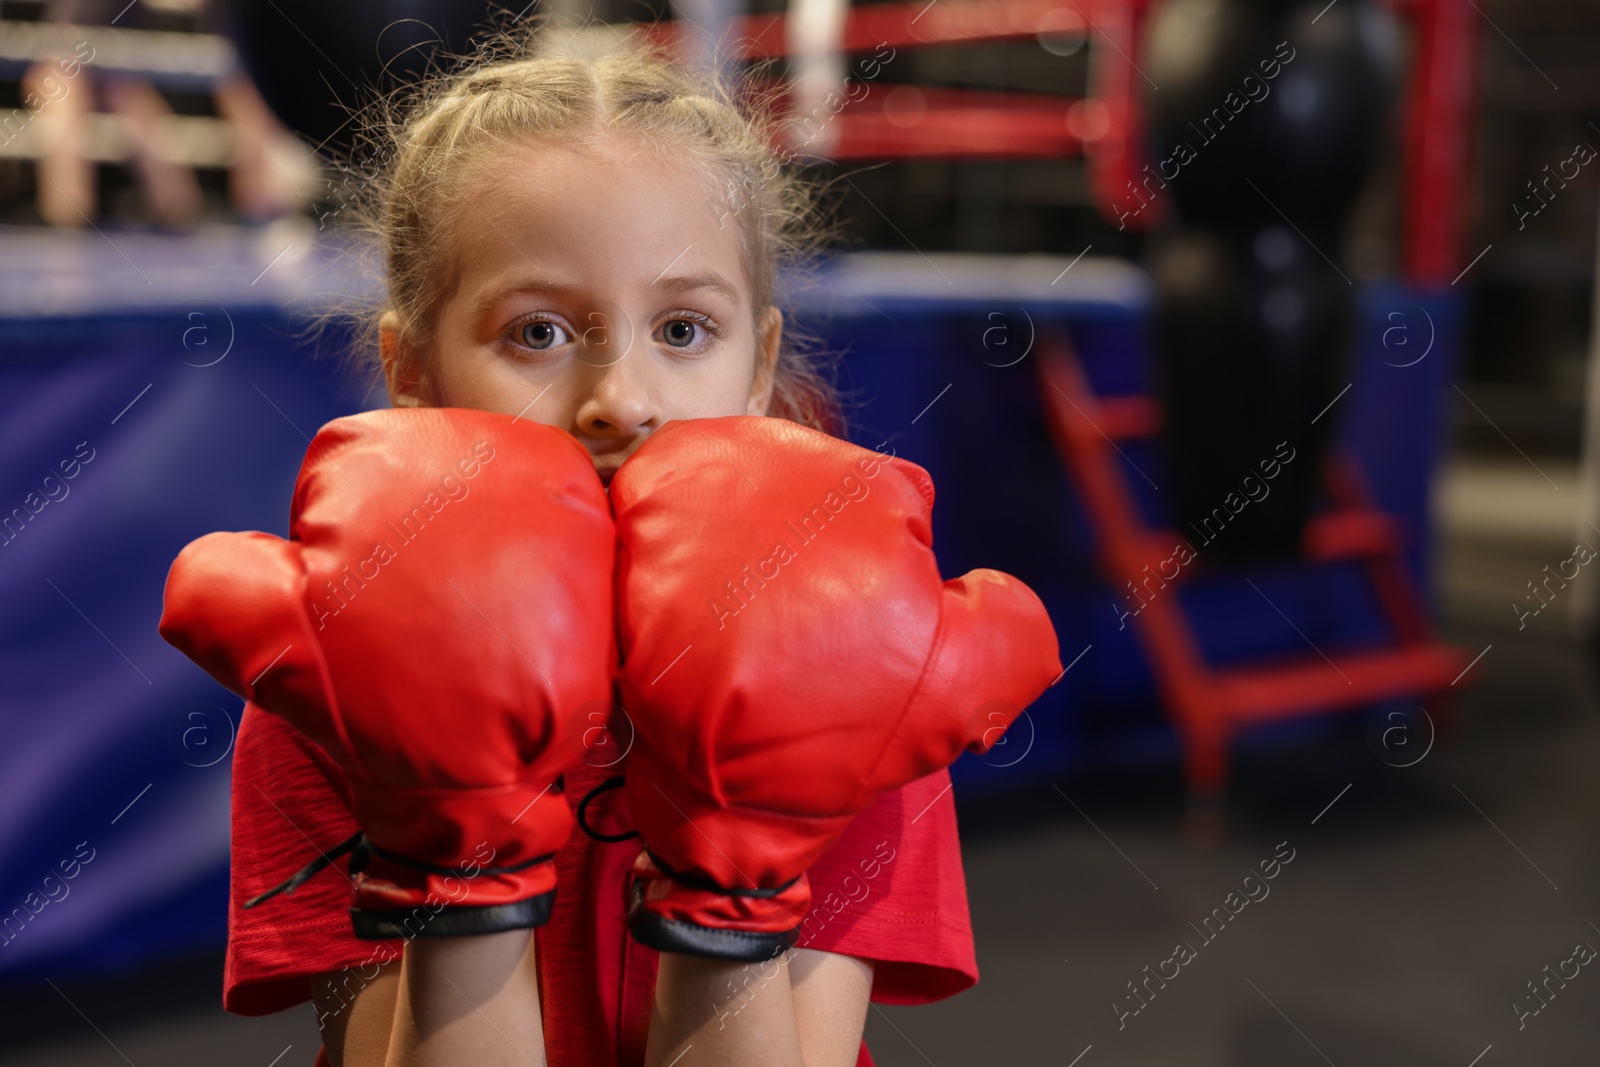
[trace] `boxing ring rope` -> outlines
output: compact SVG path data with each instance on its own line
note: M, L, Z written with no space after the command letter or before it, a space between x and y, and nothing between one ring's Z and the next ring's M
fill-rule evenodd
M811 148L814 155L832 160L919 158L974 159L1086 159L1093 203L1107 221L1117 222L1115 206L1148 165L1140 145L1144 126L1141 98L1145 82L1135 59L1150 0L916 0L847 9L835 34L840 55L866 53L885 45L894 49L994 42L1084 32L1090 37L1089 94L1083 99L1028 93L911 86L924 106L921 116L903 113L906 99L876 99L876 92L846 104L831 118L828 146L780 142L779 149ZM1472 10L1454 0L1388 0L1388 7L1411 25L1414 45L1402 143L1403 201L1402 276L1427 286L1448 285L1460 268L1477 27ZM722 52L732 60L758 61L796 55L798 42L814 49L822 46L804 36L791 39L789 24L810 0L797 0L791 14L742 15L727 19ZM647 39L666 48L693 51L700 34L677 20L640 26ZM804 94L794 96L790 106L807 115L816 104ZM1148 228L1156 213L1141 212L1130 220L1132 228Z

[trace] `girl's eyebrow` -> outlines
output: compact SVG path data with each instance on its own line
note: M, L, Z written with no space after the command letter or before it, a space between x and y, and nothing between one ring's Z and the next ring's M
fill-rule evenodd
M742 306L741 292L723 275L711 269L691 274L661 277L652 282L650 289L661 293L674 295L700 290L708 290L722 296L736 307ZM494 287L477 302L475 316L485 314L508 296L521 293L546 294L572 300L583 293L579 287L553 283L540 278L516 279Z
M477 302L473 312L475 318L486 314L507 297L517 294L526 293L546 294L570 299L578 294L579 290L575 287L550 283L540 278L534 279L517 279L494 287L483 295Z
M741 294L723 275L711 270L698 273L659 278L651 286L661 292L676 294L701 289L706 289L719 293L736 306L741 304Z

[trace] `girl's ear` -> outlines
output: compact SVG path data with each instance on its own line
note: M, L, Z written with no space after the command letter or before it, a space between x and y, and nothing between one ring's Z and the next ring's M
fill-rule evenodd
M759 326L755 354L755 368L747 408L747 415L766 416L770 404L776 376L776 367L781 348L783 319L780 309L775 306L768 306Z
M402 330L398 314L392 309L382 315L379 324L379 338L380 354L391 404L395 408L432 406L426 373L413 347L409 344Z

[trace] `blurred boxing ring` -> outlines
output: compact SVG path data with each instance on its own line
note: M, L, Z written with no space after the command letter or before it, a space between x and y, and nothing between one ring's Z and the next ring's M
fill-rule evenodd
M310 435L328 419L384 403L345 384L336 358L347 337L337 326L310 336L312 317L361 282L336 240L262 226L168 236L120 231L0 232L0 542L2 689L0 693L0 920L28 900L44 902L6 930L1 979L127 969L156 958L219 947L225 935L229 759L238 705L156 634L165 570L184 543L214 529L286 531L286 504ZM1137 265L1084 252L1020 256L868 251L824 259L790 297L798 322L844 354L839 384L853 400L852 439L925 465L938 487L934 540L947 575L986 565L1015 573L1041 594L1057 627L1066 674L991 751L952 768L963 793L1001 792L1095 768L1178 762L1186 756L1138 625L1106 570L1099 518L1052 429L1039 360L1065 345L1094 395L1139 397L1156 391L1150 349L1152 281ZM1438 462L1463 313L1459 222L1467 104L1460 76L1474 43L1457 4L1419 0L1399 5L1419 28L1407 96L1403 277L1360 286L1347 389L1336 398L1333 445L1356 460L1378 510L1393 523L1399 560L1418 589L1429 586L1429 482ZM802 150L828 159L1086 157L1095 198L1105 212L1143 165L1132 46L1144 3L1017 1L879 6L854 11L833 30L831 54L1076 30L1098 34L1088 99L1050 100L956 90L918 89L919 122L906 122L907 96L868 98L838 112ZM1215 666L1384 644L1390 625L1353 557L1327 566L1286 562L1189 583L1176 591L1202 658ZM1124 487L1153 523L1162 515L1163 458L1151 438L1118 439ZM729 32L747 56L799 46L774 16L741 20ZM1240 744L1268 744L1330 728L1327 718L1294 716L1240 733ZM83 868L61 900L41 897L41 878L75 855Z

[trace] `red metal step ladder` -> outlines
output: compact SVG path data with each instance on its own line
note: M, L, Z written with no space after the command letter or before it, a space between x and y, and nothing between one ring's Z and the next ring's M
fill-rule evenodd
M1421 593L1401 557L1402 538L1395 520L1378 509L1355 458L1329 447L1323 466L1324 487L1333 508L1313 515L1303 532L1301 554L1310 565L1354 560L1363 563L1393 634L1391 643L1378 649L1320 653L1241 666L1212 667L1201 656L1188 618L1177 596L1154 596L1133 618L1134 630L1153 669L1157 691L1180 736L1190 797L1203 802L1219 799L1227 783L1229 743L1241 728L1289 718L1352 709L1406 696L1448 694L1433 717L1441 730L1449 721L1452 688L1470 666L1468 651L1441 641ZM1117 591L1146 579L1158 562L1168 558L1180 536L1146 524L1123 469L1117 442L1154 436L1163 421L1160 403L1146 394L1100 398L1094 393L1066 337L1041 334L1037 364L1047 424L1059 454L1081 497L1096 544L1097 566ZM1175 583L1191 577L1191 569L1180 567Z

